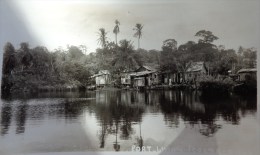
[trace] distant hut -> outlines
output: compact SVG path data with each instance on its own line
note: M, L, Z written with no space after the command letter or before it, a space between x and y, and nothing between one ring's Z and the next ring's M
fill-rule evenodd
M144 65L139 68L133 73L132 73L129 75L131 79L131 85L134 87L144 87L148 86L157 85L159 82L158 72L157 69L151 66Z
M192 62L187 69L185 73L185 81L193 82L198 80L201 76L207 75L207 70L206 66L204 62Z
M257 76L256 75L257 69L255 68L250 68L246 69L240 69L237 73L239 76L239 81L245 81L252 80L256 80Z
M160 75L161 79L160 81L162 84L171 85L178 83L181 83L183 81L182 74L180 72L164 71L165 72L161 72Z
M98 87L100 87L110 84L111 80L111 75L109 71L107 70L101 70L98 72L99 73L92 76L91 75L91 80L92 78L95 82L95 85Z

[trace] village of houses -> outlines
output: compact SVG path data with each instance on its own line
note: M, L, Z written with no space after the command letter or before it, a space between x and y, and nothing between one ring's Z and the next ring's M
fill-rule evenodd
M206 66L205 62L192 62L186 70L185 72L171 73L173 72L162 72L159 70L159 66L153 65L144 65L140 67L136 70L132 72L124 72L120 74L120 88L127 89L134 89L138 90L143 89L157 89L174 88L178 88L199 89L199 80L203 77L209 75L209 71ZM90 89L101 89L107 87L115 86L113 82L116 80L112 78L111 73L107 70L101 70L96 74L91 77L92 85L87 88ZM223 78L229 78L235 82L239 84L244 82L248 78L256 80L256 76L257 68L249 68L247 69L241 69L236 73L232 73L231 69L228 75Z

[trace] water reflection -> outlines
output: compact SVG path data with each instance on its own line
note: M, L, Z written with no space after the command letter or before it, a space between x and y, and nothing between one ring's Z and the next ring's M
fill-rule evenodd
M7 134L8 132L9 127L11 122L12 114L12 106L10 105L6 105L2 107L1 118L1 135Z
M162 115L165 126L160 127L163 128L177 129L183 123L193 130L206 137L212 137L220 130L225 130L219 120L223 120L227 123L239 126L241 118L256 114L256 97L244 98L237 96L231 96L227 98L221 98L212 100L201 96L199 92L191 91L192 92L174 91L151 91L147 92L127 91L97 91L95 92L60 94L49 93L47 94L39 94L35 97L29 96L25 96L22 98L15 98L2 101L1 114L1 136L8 135L10 126L14 123L16 127L15 134L22 134L26 132L27 128L31 128L36 124L40 126L42 121L56 120L59 121L64 120L66 124L72 124L80 121L83 116L87 113L95 116L96 124L98 127L96 137L98 142L98 146L101 150L111 145L114 151L121 151L128 140L130 145L135 145L141 147L145 145L145 140L151 137L143 137L142 133L147 131L142 131L144 122L143 118L148 116L151 120L158 115ZM154 122L154 129L158 129L158 125Z

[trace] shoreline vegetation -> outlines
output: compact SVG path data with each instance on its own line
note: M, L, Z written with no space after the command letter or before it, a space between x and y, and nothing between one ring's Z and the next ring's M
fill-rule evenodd
M7 96L11 94L26 92L65 91L82 91L95 89L91 76L98 73L101 70L108 70L111 74L111 83L103 89L123 89L136 90L136 89L122 86L120 79L122 73L129 73L134 71L146 64L151 64L158 67L160 73L174 73L184 74L189 66L194 62L204 62L207 70L204 76L194 79L195 84L190 81L182 80L181 82L170 84L163 83L143 88L147 90L165 90L169 89L194 90L199 90L208 94L226 94L233 92L243 94L249 92L256 92L256 80L249 79L241 82L231 78L231 75L236 75L240 69L251 68L256 68L256 56L257 50L254 48L245 48L240 46L237 51L233 49L225 49L224 45L218 46L212 43L218 39L211 31L201 30L194 35L199 38L198 42L190 41L178 46L176 40L171 38L163 41L161 50L146 50L141 47L141 42L144 25L137 23L134 28L134 37L136 37L138 42L138 48L135 49L132 41L124 39L117 42L117 36L119 33L119 28L120 22L116 20L113 32L116 38L115 42L108 41L107 35L108 31L103 28L99 28L99 33L98 44L101 46L94 52L87 54L87 46L83 45L76 46L68 45L67 48L58 48L52 51L43 46L37 46L31 49L28 43L24 42L20 43L20 48L16 49L10 42L7 42L3 49L2 90L2 96Z

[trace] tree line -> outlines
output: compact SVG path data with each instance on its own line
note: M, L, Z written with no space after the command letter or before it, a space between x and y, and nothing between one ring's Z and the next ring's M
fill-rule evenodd
M252 68L256 67L256 56L257 50L254 48L245 48L241 46L237 51L233 49L225 49L224 45L218 46L213 43L219 38L210 31L204 30L196 32L195 36L199 38L197 42L189 41L178 46L178 42L172 38L167 39L163 41L161 50L146 50L140 47L140 40L143 34L143 24L137 23L133 29L134 31L133 35L138 39L138 48L135 49L131 40L124 39L119 41L117 40L120 30L120 22L116 19L113 31L115 35L115 41L108 41L107 32L103 27L99 29L98 43L102 46L95 51L86 55L86 46L82 45L78 46L69 45L65 48L58 48L52 51L43 46L38 46L31 48L28 43L23 42L17 50L10 42L6 43L3 50L3 65L2 90L9 89L19 89L30 86L32 87L47 86L62 86L67 85L81 87L86 87L89 83L89 77L101 70L109 70L116 81L122 72L128 72L133 71L143 64L151 64L158 65L160 71L175 72L184 72L191 62L202 61L206 63L209 70L212 75L227 75L229 70L235 73L242 68Z

